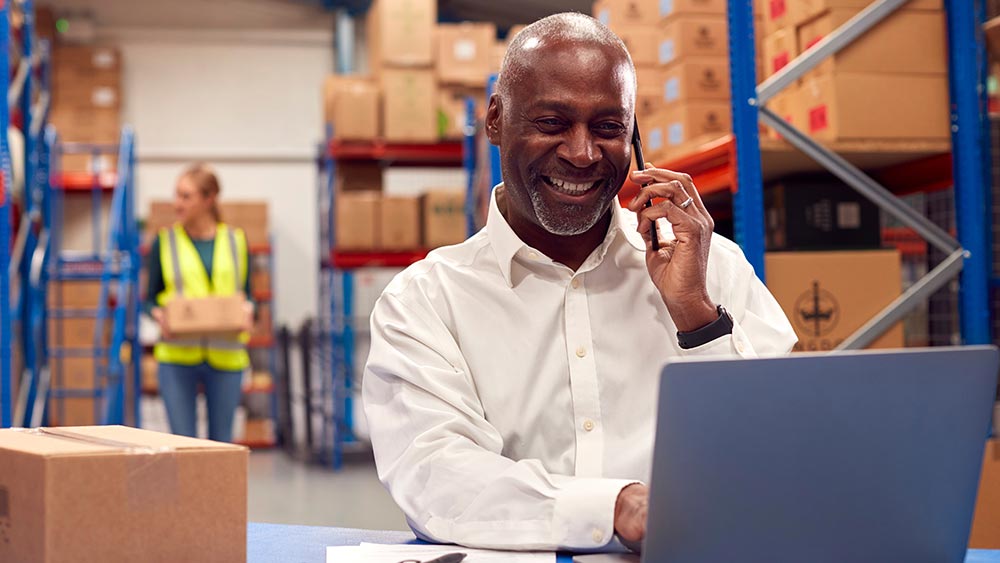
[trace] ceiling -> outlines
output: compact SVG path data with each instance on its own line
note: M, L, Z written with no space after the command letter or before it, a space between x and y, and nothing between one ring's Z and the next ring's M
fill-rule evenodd
M88 0L39 0L38 4L52 6L60 16L90 17L98 25L104 27L150 27L173 28L237 29L331 29L333 17L327 8L331 6L348 6L356 11L369 4L367 0ZM521 23L529 23L550 14L565 11L578 11L587 13L591 10L592 0L438 0L439 14L442 21L492 21L502 28Z

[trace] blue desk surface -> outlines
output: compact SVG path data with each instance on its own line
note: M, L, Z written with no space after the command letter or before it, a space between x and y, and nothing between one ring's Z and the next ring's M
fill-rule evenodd
M248 563L325 563L325 551L326 546L357 545L362 542L383 543L405 543L417 541L411 532L363 530L340 528L250 523L248 529ZM965 563L1000 563L1000 550L970 550ZM561 555L558 559L559 563L571 563L570 557Z

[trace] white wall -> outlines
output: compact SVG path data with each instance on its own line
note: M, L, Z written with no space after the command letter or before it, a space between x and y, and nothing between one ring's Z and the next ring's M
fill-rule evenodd
M118 28L101 30L101 40L120 46L123 56L123 120L135 127L137 135L139 206L142 217L148 212L150 200L171 197L177 175L192 160L206 160L218 168L224 200L261 199L269 201L275 256L276 322L294 325L316 314L318 262L315 152L322 135L321 83L333 65L332 31L170 30Z

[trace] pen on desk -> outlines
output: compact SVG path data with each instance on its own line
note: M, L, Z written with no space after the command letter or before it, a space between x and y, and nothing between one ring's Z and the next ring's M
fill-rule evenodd
M423 562L425 563L459 563L466 558L467 554L463 553L450 553L438 557L434 559Z

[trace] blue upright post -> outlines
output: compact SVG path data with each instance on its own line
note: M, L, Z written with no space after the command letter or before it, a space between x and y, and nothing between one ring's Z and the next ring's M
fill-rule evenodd
M475 100L468 96L465 100L466 118L463 151L463 163L467 176L467 185L465 209L467 224L467 234L470 238L477 231L476 218L477 203L475 190L476 182L476 118Z
M6 173L10 166L3 166L4 173L0 183L0 427L10 427L12 423L13 395L12 382L11 333L10 287L9 282L10 244L10 177ZM9 16L10 2L3 2L0 8L0 62L0 84L3 84L2 92L7 92L10 73L8 53L10 38ZM9 112L7 103L0 103L0 132L2 153L0 157L5 162L9 162L8 146L6 142L9 119Z
M735 238L760 279L764 281L764 214L762 176L760 155L758 113L755 68L755 49L752 0L729 0L728 10L732 113L733 128L736 146L737 184L733 197Z
M957 233L960 242L967 252L962 271L959 297L961 332L965 344L985 344L990 342L990 310L988 291L991 260L990 243L991 237L989 216L990 210L988 188L991 184L988 162L990 139L983 125L986 118L985 61L984 42L981 29L985 11L982 0L950 0L946 1L949 49L953 167Z

